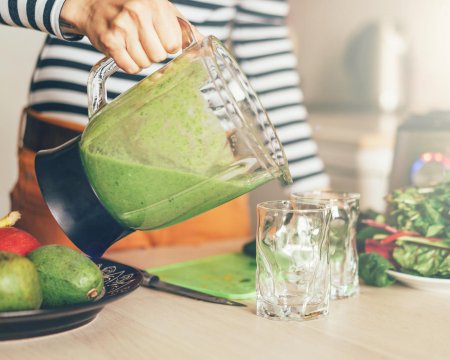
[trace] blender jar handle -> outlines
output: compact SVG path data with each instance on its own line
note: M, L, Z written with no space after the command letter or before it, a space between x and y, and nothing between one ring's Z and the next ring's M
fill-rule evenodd
M108 102L107 97L106 84L106 80L119 69L117 65L113 59L109 57L105 57L94 65L91 70L89 75L87 88L88 100L88 113L89 119L99 110L105 106ZM182 47L183 51L197 43L196 37L189 23L185 20L178 17L178 21L182 30L183 44L187 44Z

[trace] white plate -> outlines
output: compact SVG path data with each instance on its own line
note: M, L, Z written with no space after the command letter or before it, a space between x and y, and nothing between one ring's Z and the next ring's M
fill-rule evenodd
M440 292L442 292L450 294L450 279L444 279L432 278L416 276L395 271L389 270L386 272L392 277L407 286L421 290Z

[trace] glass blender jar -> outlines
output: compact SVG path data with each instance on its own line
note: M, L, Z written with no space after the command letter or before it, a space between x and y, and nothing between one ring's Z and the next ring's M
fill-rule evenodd
M92 256L99 256L116 241L133 231L157 229L181 222L233 199L273 179L280 179L285 183L291 182L287 161L274 129L256 94L233 58L217 38L210 35L198 43L187 25L180 19L188 43L181 54L109 103L106 98L106 79L118 69L112 58L105 58L93 67L88 83L89 123L82 135L56 149L39 152L36 158L36 173L42 193L53 215L68 237L83 251Z

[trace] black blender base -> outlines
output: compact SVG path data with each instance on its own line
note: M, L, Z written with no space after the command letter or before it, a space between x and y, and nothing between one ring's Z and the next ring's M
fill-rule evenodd
M134 231L123 226L112 217L102 204L90 184L84 170L79 151L79 143L81 135L56 148L37 152L35 162L35 170L41 192L53 216L66 235L78 248L91 257L100 257L114 243Z

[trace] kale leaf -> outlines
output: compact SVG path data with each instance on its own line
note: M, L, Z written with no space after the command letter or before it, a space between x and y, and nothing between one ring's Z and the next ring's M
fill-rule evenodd
M389 276L386 271L390 269L395 270L394 266L386 259L380 255L376 253L372 252L373 253L364 253L359 256L359 275L364 281L368 285L380 287L385 287L393 284L396 281Z
M429 246L407 241L397 241L397 246L393 252L393 257L397 263L401 266L402 272L413 273L417 275L426 277L449 278L450 276L450 254L449 249Z
M432 187L420 188L412 187L396 190L389 194L386 199L390 210L388 217L388 223L396 228L400 230L416 232L425 237L433 237L446 239L450 238L450 182L447 181Z

